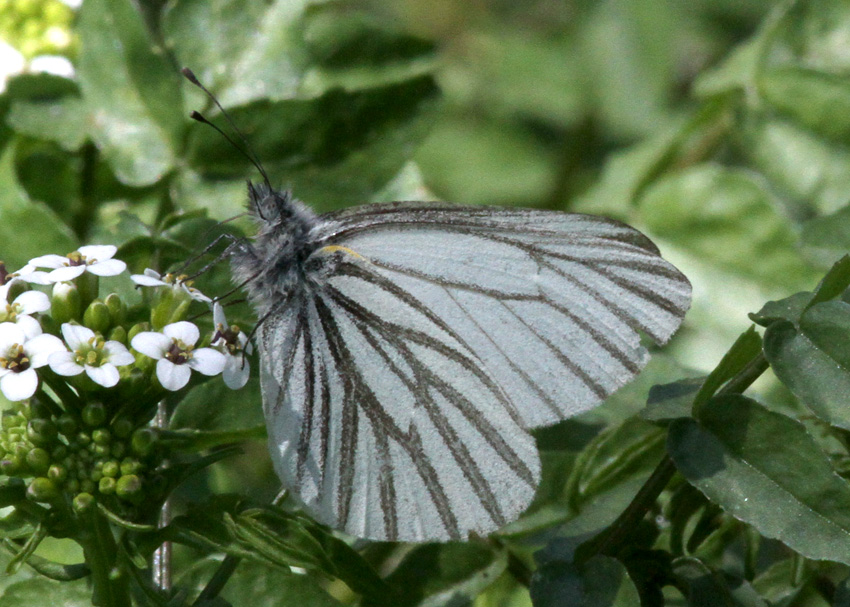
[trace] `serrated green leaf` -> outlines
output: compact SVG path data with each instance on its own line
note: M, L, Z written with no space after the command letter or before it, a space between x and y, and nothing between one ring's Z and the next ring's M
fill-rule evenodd
M764 536L778 539L807 558L850 562L850 484L835 473L828 459L800 423L774 412L741 395L727 395L713 398L704 408L700 422L690 419L677 420L669 427L668 450L677 467L686 479L731 514L756 528Z
M770 325L765 334L765 355L778 378L811 410L820 418L832 425L850 430L850 410L847 405L847 396L850 392L850 373L847 366L850 360L850 338L850 304L840 301L829 301L813 306L801 316L799 328L787 321L780 321Z
M595 556L579 567L572 563L556 561L545 564L535 572L530 589L531 596L535 607L561 607L566 605L578 607L639 607L641 603L639 594L625 567L615 559L604 556Z
M78 73L84 101L90 118L90 133L120 181L133 186L144 186L157 182L174 166L181 136L186 126L184 117L179 73L160 53L156 53L142 17L129 0L91 0L80 9L79 32L83 50L78 61Z

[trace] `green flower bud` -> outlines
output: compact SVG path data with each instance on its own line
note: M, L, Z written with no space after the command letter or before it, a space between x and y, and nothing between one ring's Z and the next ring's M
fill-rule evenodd
M73 494L78 492L80 488L80 481L75 478L70 478L65 483L65 487L69 493Z
M82 311L82 305L80 291L75 283L59 282L54 285L51 300L51 308L50 313L53 319L56 323L60 324L80 319Z
M91 443L88 448L91 454L98 458L102 458L110 456L110 449L108 445L104 445L95 443Z
M97 488L97 484L90 479L85 478L80 480L80 491L87 493L94 493Z
M103 428L98 428L92 432L92 439L94 443L101 445L108 445L111 440L111 434L107 429Z
M31 481L26 493L27 497L33 501L44 502L50 502L59 496L59 491L55 483L47 477L38 477Z
M55 421L59 432L70 439L77 430L77 423L73 416L67 413L64 413Z
M76 435L75 439L78 445L85 447L91 443L91 435L85 432L80 432Z
M157 296L151 310L151 323L155 330L161 330L165 325L185 319L187 313L192 300L190 294L181 288L167 287L162 287L157 289Z
M104 464L102 468L102 472L103 476L110 477L115 477L119 476L120 468L119 463L113 460L110 460Z
M127 448L125 443L121 442L115 442L111 445L110 454L115 458L120 458L125 455Z
M74 280L80 290L81 304L81 309L86 308L97 296L99 289L99 281L98 276L88 272L86 272Z
M14 454L7 454L4 459L0 460L0 471L3 475L12 476L16 474L22 467L22 459L18 456Z
M112 431L115 436L119 438L126 438L132 433L134 426L132 422L125 418L117 418L112 425Z
M73 508L76 513L82 513L92 507L95 501L93 495L89 492L82 492L75 496L72 503Z
M57 435L57 430L53 422L46 419L37 418L30 421L27 426L27 436L32 443L38 445L46 445L56 440Z
M133 452L138 455L143 456L148 455L152 450L155 444L157 437L155 431L149 428L139 428L133 434L131 440L131 447Z
M68 471L66 467L58 465L53 465L48 468L47 474L48 478L58 483L65 481L68 476Z
M118 496L124 499L131 500L141 496L142 483L141 480L137 475L132 474L130 475L124 475L119 478L117 482L115 491Z
M51 411L44 403L34 398L30 403L27 411L22 409L21 413L28 419L42 418L48 420L51 418Z
M29 451L26 457L26 462L29 468L36 474L44 474L50 465L51 459L47 451L41 448L34 448Z
M127 337L128 343L135 337L138 333L151 330L150 323L144 322L142 323L137 323L136 325L132 326L128 333Z
M130 342L128 342L127 331L122 326L118 326L113 328L109 334L108 339L119 342L126 345Z
M102 403L90 403L83 408L82 415L82 419L85 424L92 427L97 427L102 425L106 422L107 414L106 409Z
M100 479L98 485L98 489L101 493L106 494L111 494L115 492L116 486L117 484L115 479L110 477L104 477Z
M118 294L112 293L105 298L105 304L108 308L113 326L123 324L126 318L126 305Z
M137 460L133 458L128 457L121 461L120 467L120 471L122 475L129 475L136 474L141 471L143 467L141 463Z
M98 333L105 334L111 326L111 317L110 312L106 304L99 300L95 299L86 309L83 315L83 325Z
M88 476L90 480L96 483L98 483L104 476L101 470L100 470L94 469L96 470L91 471L89 475Z
M68 448L64 444L60 444L54 448L51 452L51 459L57 461L63 460L68 454Z

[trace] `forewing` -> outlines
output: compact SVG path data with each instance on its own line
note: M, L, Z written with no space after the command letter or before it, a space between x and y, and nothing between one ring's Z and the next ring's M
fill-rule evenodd
M324 236L326 243L347 249L367 260L370 269L443 322L449 334L480 360L514 405L527 427L546 425L587 410L634 377L649 359L639 339L641 331L658 343L665 343L679 326L690 303L691 288L687 279L661 256L653 243L638 231L622 223L602 217L544 211L437 205L426 203L393 203L358 207L325 216Z
M532 500L539 478L539 460L533 439L523 427L520 416L474 352L455 337L451 329L442 319L358 258L344 254L328 256L323 285L297 298L262 326L263 388L273 459L278 475L319 520L356 536L382 540L419 541L462 539L473 533L485 535L518 516Z

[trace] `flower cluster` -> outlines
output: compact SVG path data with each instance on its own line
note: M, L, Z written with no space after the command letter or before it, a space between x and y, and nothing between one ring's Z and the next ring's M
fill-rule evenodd
M185 389L196 371L203 377L221 376L228 387L238 390L248 382L251 348L245 333L228 324L221 307L181 277L147 270L130 278L142 291L142 302L129 305L115 292L99 298L99 278L124 274L127 265L114 257L118 248L108 245L85 246L65 256L45 255L33 259L16 272L9 272L0 261L0 393L14 404L0 417L0 474L25 483L27 498L51 505L64 494L78 511L97 501L115 512L132 513L145 488L162 486L162 462L167 451L156 430L147 426L165 393ZM185 320L191 305L211 305L215 327L204 335L196 324Z

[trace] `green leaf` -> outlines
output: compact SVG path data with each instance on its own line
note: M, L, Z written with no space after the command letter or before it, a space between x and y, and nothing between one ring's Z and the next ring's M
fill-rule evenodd
M222 381L212 381L204 383L194 388L181 399L170 419L169 426L173 429L184 429L211 431L228 431L252 429L265 424L261 406L262 400L258 379L252 378L244 388L236 392L226 387ZM214 408L209 403L218 403ZM256 365L259 361L249 361Z
M850 410L847 406L847 396L850 392L850 304L840 301L827 301L810 308L801 316L799 327L787 321L777 322L769 326L765 334L765 354L778 378L811 410L824 421L841 428L850 429Z
M80 9L79 32L83 49L78 62L78 75L89 117L91 134L120 181L133 186L143 186L157 182L175 165L176 155L185 126L180 75L161 53L155 52L142 17L129 0L93 0Z
M43 578L32 578L8 585L0 598L0 607L90 607L92 603L92 594L85 581L67 582L59 582Z
M775 69L771 69L762 74L759 81L761 93L769 103L807 128L828 139L845 142L850 136L850 85L843 74L829 74L822 71L803 67L781 67Z
M232 118L244 133L274 181L282 176L300 198L312 203L320 210L369 199L394 177L409 159L414 147L427 133L437 91L432 77L422 77L401 83L352 92L335 89L315 99L271 102L265 101L232 109ZM251 174L254 170L249 161L211 129L196 128L192 130L191 161L194 168L203 174L229 178Z
M31 201L18 183L15 172L13 159L15 151L12 146L8 146L0 158L0 239L3 249L0 255L10 270L16 270L34 257L49 253L64 254L75 249L76 245L71 232L55 213L41 203Z
M819 303L831 300L840 296L850 287L850 255L845 255L833 265L829 271L816 288L813 296L805 308L807 310Z
M752 326L746 331L741 335L723 357L720 362L708 376L693 401L693 416L699 419L700 412L704 405L717 391L720 387L742 370L762 351L762 339Z
M475 597L496 580L507 567L507 554L503 551L496 552L486 545L470 543L426 544L413 549L386 579L392 591L381 597L372 597L364 601L364 607L393 606L411 606L415 605L432 607L470 604Z
M220 595L225 600L235 606L248 605L252 607L335 607L342 604L330 596L322 587L321 580L314 576L296 574L256 562L242 562L228 581ZM194 564L181 575L177 581L179 587L187 588L192 596L198 595L221 563L219 559L208 557Z
M275 0L268 2L244 2L240 0L222 0L212 3L201 0L184 0L170 4L164 15L162 27L166 43L175 52L179 65L191 68L202 84L215 93L225 108L264 99L277 100L296 98L309 63L300 32L304 9L310 3L306 0ZM193 90L190 107L201 110L210 103L201 93Z
M835 473L828 459L799 422L769 410L742 395L727 395L714 398L706 404L699 423L691 419L676 420L669 428L668 450L680 472L709 498L734 516L753 526L764 536L778 539L807 558L850 563L850 484Z
M768 607L768 603L744 580L737 579L721 571L715 570L698 559L690 557L682 557L673 562L673 573L680 585L687 589L687 596L689 607L715 607L723 605L729 607Z
M796 239L789 223L777 210L777 201L755 174L711 165L701 165L658 180L645 194L640 203L643 218L653 233L670 241L697 257L768 286L780 286L786 290L793 285L802 284L808 272L796 250Z
M535 607L560 607L568 605L578 607L639 607L641 603L639 594L626 569L620 562L612 558L600 555L589 559L581 568L572 563L561 561L552 561L541 566L534 574L530 588L531 597Z
M845 254L850 248L850 206L846 206L829 215L813 218L802 225L801 239L804 245L809 248L810 253L817 261L829 262Z
M21 89L13 99L6 122L18 132L28 136L58 143L65 151L76 151L84 142L87 135L87 117L84 105L79 95L76 84L69 80L62 82L56 82L56 76L38 75L44 83L24 97ZM36 83L31 83L34 89Z
M794 323L798 322L800 317L812 298L813 292L801 292L780 300L767 302L758 312L749 314L750 319L762 326L767 327L776 322L787 321Z
M646 408L639 413L642 419L656 423L666 423L674 419L691 416L695 396L700 390L706 380L706 377L696 377L665 384L653 386L649 393Z

